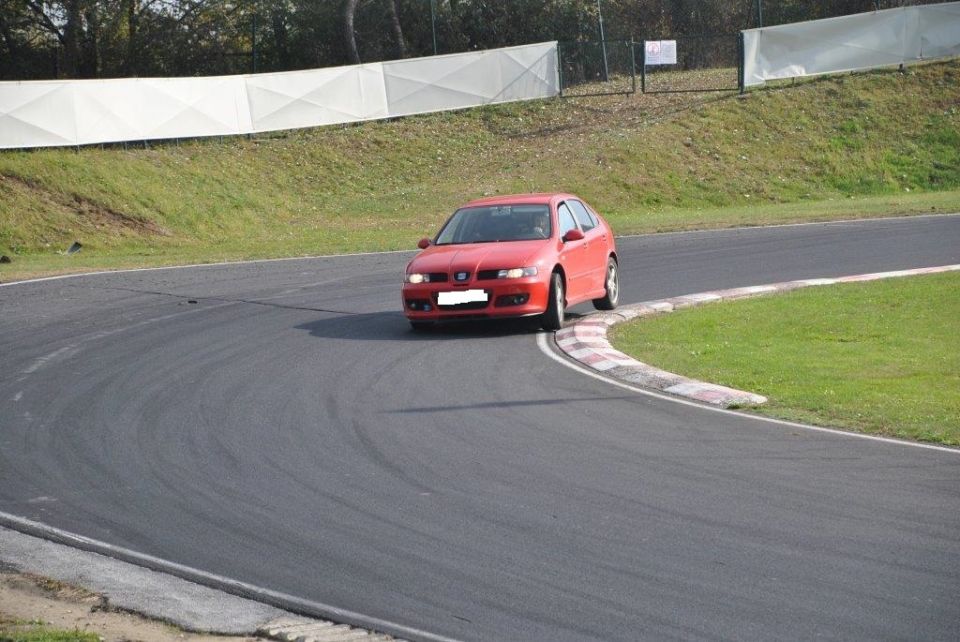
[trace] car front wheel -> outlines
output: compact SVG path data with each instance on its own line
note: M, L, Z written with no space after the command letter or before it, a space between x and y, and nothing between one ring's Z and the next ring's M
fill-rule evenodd
M563 325L565 317L565 291L563 279L560 273L554 272L551 277L551 283L547 308L542 317L541 326L544 330L553 331L561 329Z
M617 307L619 299L619 273L617 261L612 257L608 258L605 282L605 296L592 301L595 308L599 310L612 310Z

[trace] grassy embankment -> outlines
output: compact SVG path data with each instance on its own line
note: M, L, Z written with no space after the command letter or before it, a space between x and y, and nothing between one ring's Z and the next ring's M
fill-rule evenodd
M247 138L193 141L153 146L0 152L0 251L14 260L0 267L0 281L54 272L237 259L412 248L417 238L432 232L459 202L485 194L562 189L579 193L606 214L619 234L960 210L960 61L912 67L904 74L889 70L817 80L753 91L741 99L732 94L644 95L538 101L379 122ZM76 239L84 250L70 257L59 255Z
M960 275L954 273L812 288L780 295L700 307L617 326L612 333L613 344L620 350L669 371L765 395L770 401L755 412L787 419L871 433L960 446Z

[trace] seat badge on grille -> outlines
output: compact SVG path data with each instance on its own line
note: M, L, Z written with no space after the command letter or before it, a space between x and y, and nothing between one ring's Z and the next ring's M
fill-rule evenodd
M454 276L455 280L458 281L466 281L468 278L469 274L466 272L456 272Z

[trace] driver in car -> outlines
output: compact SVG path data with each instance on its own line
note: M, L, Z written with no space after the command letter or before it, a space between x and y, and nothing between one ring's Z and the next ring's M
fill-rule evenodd
M548 211L544 210L535 213L528 218L528 229L527 234L532 238L548 238L549 234L549 215Z

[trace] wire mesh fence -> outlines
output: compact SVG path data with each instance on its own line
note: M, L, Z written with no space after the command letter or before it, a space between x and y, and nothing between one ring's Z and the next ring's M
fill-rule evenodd
M609 95L637 92L653 93L709 91L734 91L740 89L740 41L738 33L725 35L681 36L650 40L622 40L563 42L558 45L561 95L567 97ZM659 51L661 46L670 48L670 55L661 57ZM655 49L657 56L650 55Z
M738 34L663 37L662 39L648 39L635 43L634 52L636 60L635 65L640 72L641 90L645 93L655 93L697 91L730 91L739 89L739 68L741 64L740 42ZM676 54L667 61L660 62L659 50L661 46L665 47L670 42L669 49Z
M622 94L635 92L637 88L637 79L633 48L633 42L629 40L609 40L605 41L588 41L562 42L558 44L561 96L586 96Z

